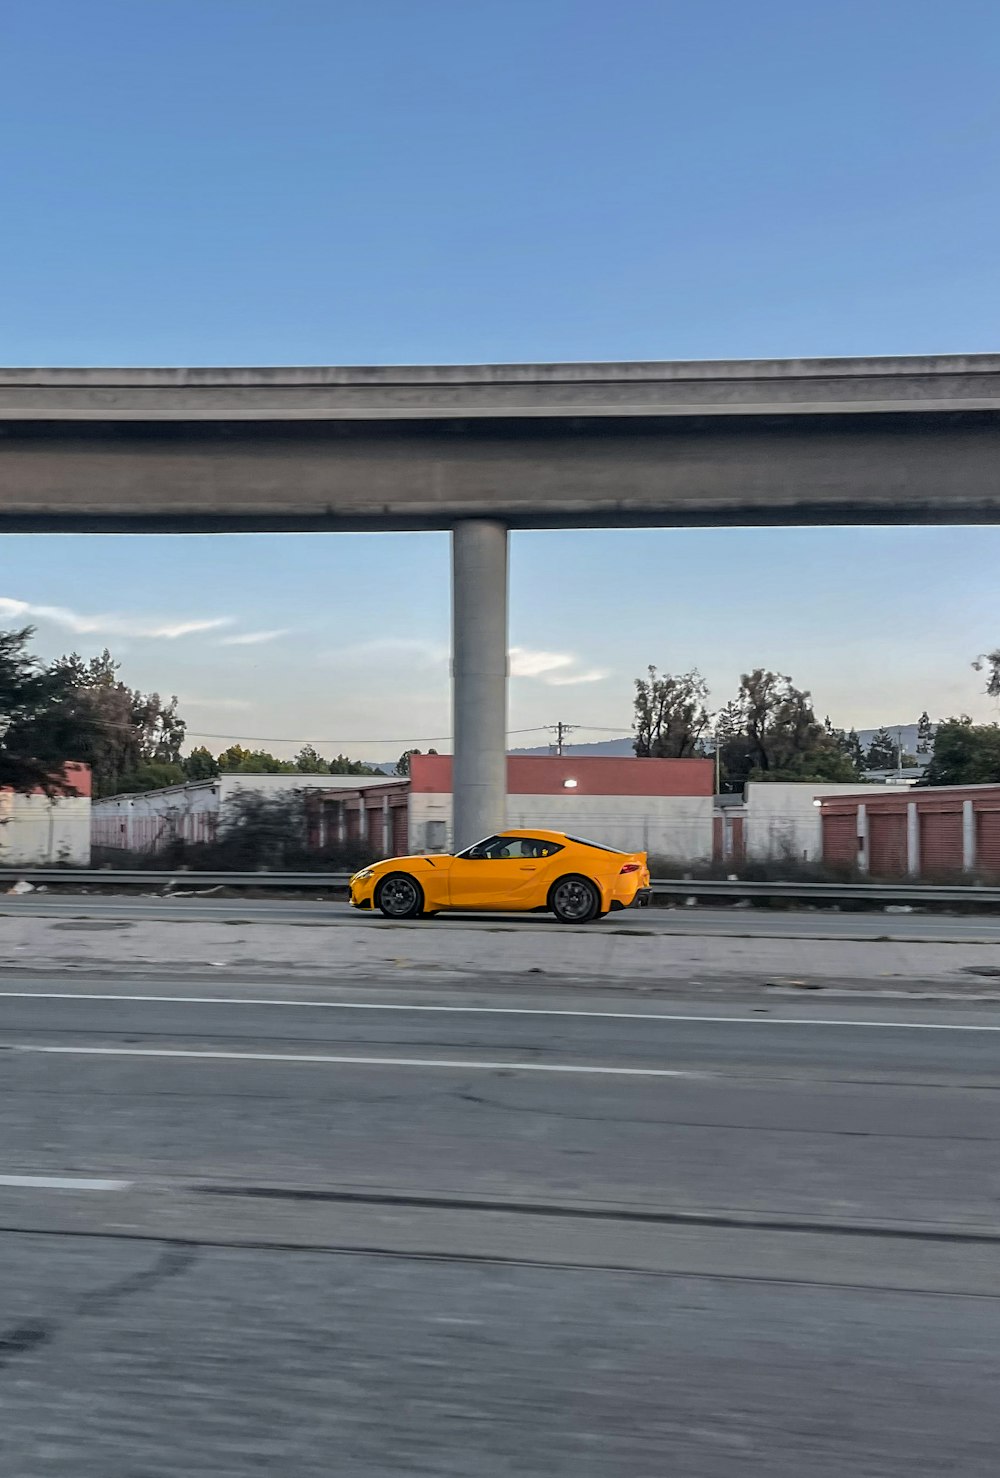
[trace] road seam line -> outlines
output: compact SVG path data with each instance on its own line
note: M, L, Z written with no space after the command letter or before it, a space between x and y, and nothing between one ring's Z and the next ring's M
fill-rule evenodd
M167 1004L278 1007L326 1010L460 1014L648 1021L765 1026L875 1028L879 1029L978 1032L1000 1033L1000 1024L885 1021L816 1018L810 1019L752 1016L726 1016L649 1012L621 1012L563 1008L494 1007L398 1003L343 1002L323 1000L229 997L63 992L0 991L0 999L107 1001Z
M0 1174L0 1186L33 1189L64 1190L92 1192L119 1192L129 1190L134 1182L127 1180L105 1179L78 1177L63 1177L25 1174Z
M469 1071L525 1071L529 1072L640 1077L700 1079L711 1075L703 1072L660 1068L639 1068L578 1064L544 1064L536 1062L407 1058L293 1053L258 1053L211 1050L42 1045L13 1043L0 1047L0 1052L77 1056L142 1057L176 1059L215 1060L422 1068Z

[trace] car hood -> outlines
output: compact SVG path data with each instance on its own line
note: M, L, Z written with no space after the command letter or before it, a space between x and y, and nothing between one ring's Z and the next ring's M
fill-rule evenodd
M381 873L403 869L411 871L428 871L436 869L453 860L451 856L436 854L432 857L415 855L396 857L371 864L367 868L358 869L358 871L375 871Z

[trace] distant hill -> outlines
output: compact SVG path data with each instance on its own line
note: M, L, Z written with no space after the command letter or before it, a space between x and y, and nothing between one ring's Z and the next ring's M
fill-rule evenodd
M563 747L564 757L593 757L597 756L610 757L633 756L633 740L628 737L613 739L586 744L565 743ZM508 752L515 755L542 756L554 753L554 745L548 744L530 748L513 749Z
M564 753L568 756L631 756L633 752L633 742L630 736L587 744L564 744ZM894 740L901 733L904 752L915 754L918 741L917 723L886 726ZM553 752L552 746L545 745L532 748L511 750L513 754L545 755ZM865 750L869 747L877 730L873 728L858 731L860 741Z
M565 743L563 754L567 757L630 757L634 754L632 737L627 736L589 743ZM916 754L918 739L916 722L900 725L886 724L887 728L894 739L901 732L904 753ZM542 756L554 754L554 746L550 744L512 749L508 751L511 755ZM864 749L869 747L877 730L871 728L858 731L859 739ZM395 762L366 762L390 775L394 773Z

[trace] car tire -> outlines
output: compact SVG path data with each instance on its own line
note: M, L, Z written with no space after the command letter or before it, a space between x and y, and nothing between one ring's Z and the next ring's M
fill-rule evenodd
M550 891L549 906L558 921L565 924L582 924L591 922L601 915L601 895L594 883L580 875L568 875L557 880Z
M423 891L415 879L405 873L395 873L388 875L380 881L374 899L375 905L387 919L396 920L412 919L420 916L423 910L424 900Z

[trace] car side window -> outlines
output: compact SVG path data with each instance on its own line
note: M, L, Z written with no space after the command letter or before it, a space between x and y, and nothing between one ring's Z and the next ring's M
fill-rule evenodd
M545 859L553 856L562 849L559 844L550 841L539 839L521 838L521 856L533 859Z
M543 839L497 835L476 844L460 855L464 860L512 860L527 859L536 860L551 857L562 848L558 844Z
M503 839L498 836L493 836L482 841L469 848L464 852L457 855L464 860L484 860L497 856L496 848L502 843Z

